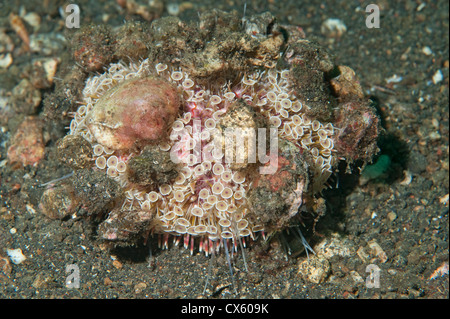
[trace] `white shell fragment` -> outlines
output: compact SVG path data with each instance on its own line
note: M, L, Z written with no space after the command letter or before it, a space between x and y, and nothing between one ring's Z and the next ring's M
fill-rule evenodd
M26 256L23 254L21 249L19 248L15 249L7 249L7 254L12 262L17 265L21 263L26 260Z

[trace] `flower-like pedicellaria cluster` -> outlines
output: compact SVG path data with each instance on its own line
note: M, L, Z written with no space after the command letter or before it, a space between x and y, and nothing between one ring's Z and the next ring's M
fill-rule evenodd
M125 189L125 200L114 207L100 227L100 234L106 240L121 240L120 221L131 217L145 222L146 234L159 234L165 248L170 234L193 250L194 240L207 255L214 249L218 249L226 242L245 244L245 238L254 239L257 233L277 230L274 223L268 223L258 217L257 204L252 205L249 194L264 174L272 174L276 185L276 176L284 178L282 165L293 166L292 162L278 155L278 144L284 141L297 150L307 164L307 177L296 182L289 212L289 218L296 215L306 193L312 196L323 190L336 162L334 140L337 130L331 123L323 123L307 116L305 112L309 107L293 94L288 70L266 69L243 75L234 81L219 80L209 87L197 84L187 72L161 63L153 64L146 59L139 63L114 63L105 73L88 78L81 103L70 125L70 135L81 136L91 144L96 170L100 170L119 183ZM228 135L231 129L236 135Z

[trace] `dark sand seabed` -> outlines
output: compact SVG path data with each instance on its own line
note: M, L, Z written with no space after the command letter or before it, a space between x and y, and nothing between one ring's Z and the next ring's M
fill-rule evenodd
M269 11L278 17L280 23L301 26L309 39L314 39L335 55L336 64L349 66L355 70L365 91L376 102L385 132L379 143L381 153L390 156L391 164L384 176L361 184L358 174L339 176L339 187L325 192L328 210L317 225L315 234L307 230L308 239L318 256L308 259L305 254L287 259L276 241L263 249L258 243L245 250L248 273L240 253L233 260L234 290L225 253L215 257L205 295L203 291L210 259L201 254L190 255L188 250L176 247L163 251L154 248L150 259L148 247L109 249L88 237L89 231L81 220L50 220L41 214L37 208L43 189L36 186L69 173L53 158L48 156L36 167L14 168L5 161L9 140L21 118L16 115L6 119L2 111L0 141L0 298L310 298L448 298L448 236L449 150L448 145L449 111L448 107L449 77L449 6L447 1L374 1L381 9L380 29L367 29L365 7L371 2L357 1L273 1L247 1L247 15ZM58 9L65 1L7 1L0 3L0 50L0 60L8 54L3 41L5 32L17 48L22 44L18 36L11 28L8 17L11 12L19 14L21 9L40 17L36 31L30 28L29 33L62 33L64 26ZM120 25L127 16L115 1L82 1L75 2L82 8L81 23L105 21L112 26ZM12 90L19 82L31 55L13 52L11 65L6 69L0 67L0 109L5 108ZM183 20L195 20L198 12L213 8L243 11L243 1L217 1L213 4L203 0L182 2L173 0L166 3L180 3L178 17ZM340 37L330 37L330 31L321 32L321 24L329 18L340 18L347 28ZM66 288L67 266L73 264L79 269L80 288ZM21 248L26 260L16 265L7 257L6 250ZM379 288L365 284L371 268L379 269ZM67 53L67 48L55 46L49 56L56 57ZM324 272L328 276L318 284L314 278ZM44 52L34 52L32 58L38 58ZM47 152L54 146L54 141L49 141ZM41 89L42 96L52 91ZM299 274L299 264L306 268Z

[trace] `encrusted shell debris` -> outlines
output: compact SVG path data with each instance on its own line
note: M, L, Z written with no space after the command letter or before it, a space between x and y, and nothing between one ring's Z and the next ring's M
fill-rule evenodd
M176 89L170 84L163 80L147 77L149 78L137 78L125 81L105 92L94 105L92 110L86 118L86 124L95 139L101 144L115 150L129 149L136 143L145 143L154 142L165 137L168 129L176 117L180 106L180 102Z

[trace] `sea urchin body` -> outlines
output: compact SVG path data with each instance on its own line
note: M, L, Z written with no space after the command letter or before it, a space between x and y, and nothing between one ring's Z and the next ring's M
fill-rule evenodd
M253 239L258 232L272 232L287 225L288 220L297 214L306 194L313 195L322 190L335 165L334 148L335 129L331 123L323 123L306 115L307 105L296 98L292 91L289 70L268 69L244 75L237 81L225 81L204 87L196 83L188 73L161 63L153 65L146 59L140 63L125 64L121 63L112 64L105 73L89 78L83 91L83 100L70 125L70 135L80 135L91 144L96 168L118 182L125 190L125 201L110 212L108 217L100 226L100 235L107 240L125 240L131 231L162 235L164 247L170 234L191 246L198 237L199 248L207 254L227 242L237 243L248 237ZM277 213L263 218L259 214L269 207L259 196L264 193L257 186L265 183L274 194L285 190L286 196L279 195L283 205L273 206L281 210L285 205L286 213L279 222ZM138 229L124 231L121 226L127 218L137 221ZM282 151L283 147L295 151L299 156L291 156L292 151ZM233 140L229 132L240 133Z

